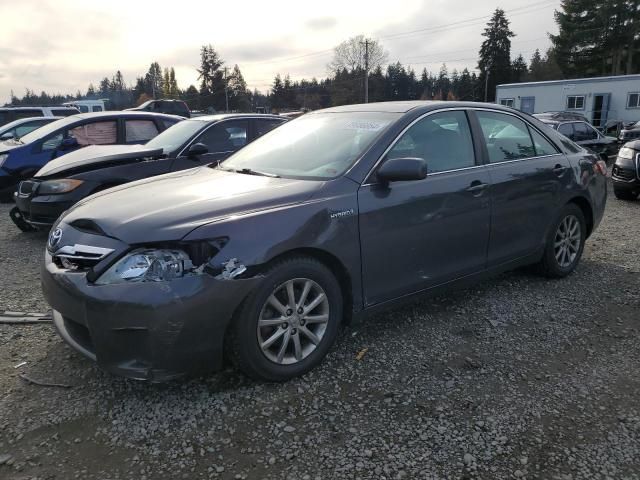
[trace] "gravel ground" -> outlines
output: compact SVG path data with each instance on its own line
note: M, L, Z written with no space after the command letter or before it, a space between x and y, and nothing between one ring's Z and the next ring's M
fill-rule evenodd
M93 479L191 479L208 478L241 479L405 479L518 478L555 479L640 479L640 290L640 259L637 243L640 233L640 202L626 203L610 197L604 222L588 242L581 265L572 277L551 282L524 271L511 272L471 289L455 292L376 316L364 324L345 328L324 364L303 378L281 385L255 383L232 371L166 385L148 385L107 375L63 344L48 325L16 326L0 325L0 478ZM7 220L8 205L0 205L0 310L45 311L47 307L39 291L38 270L46 236L20 233ZM43 387L26 383L18 374L43 381L67 384L72 388Z

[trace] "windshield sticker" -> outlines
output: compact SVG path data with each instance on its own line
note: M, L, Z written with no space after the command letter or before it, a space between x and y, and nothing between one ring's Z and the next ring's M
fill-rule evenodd
M388 122L363 121L351 121L346 124L345 128L348 129L356 130L379 131L388 124Z

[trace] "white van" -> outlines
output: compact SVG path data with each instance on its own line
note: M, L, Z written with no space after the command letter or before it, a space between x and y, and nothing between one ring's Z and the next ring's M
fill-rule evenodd
M77 108L81 113L96 112L101 112L106 110L104 100L76 100L72 101L63 103L64 106Z
M1 126L19 119L35 117L64 117L80 113L78 108L66 106L54 106L50 107L32 106L26 107L0 107L0 126Z

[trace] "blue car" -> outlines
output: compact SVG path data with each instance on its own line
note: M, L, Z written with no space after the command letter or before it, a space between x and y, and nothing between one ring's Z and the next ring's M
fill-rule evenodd
M22 180L32 176L49 161L86 145L133 144L144 143L154 137L159 133L183 119L179 116L148 112L98 112L73 115L46 125L18 139L11 139L0 143L0 198L4 199L11 198L16 185Z

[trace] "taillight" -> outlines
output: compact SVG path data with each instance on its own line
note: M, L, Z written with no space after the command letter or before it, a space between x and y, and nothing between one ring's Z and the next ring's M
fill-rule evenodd
M607 175L607 167L606 162L602 161L604 160L600 160L594 163L594 171L595 173L599 173L604 176L606 177Z

